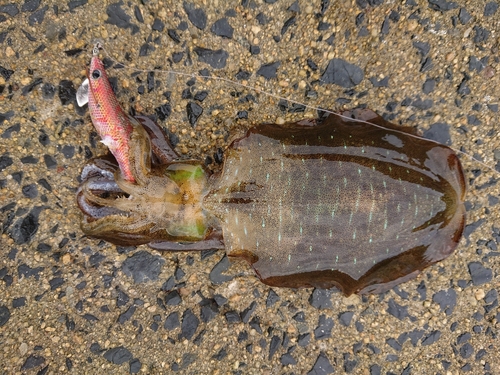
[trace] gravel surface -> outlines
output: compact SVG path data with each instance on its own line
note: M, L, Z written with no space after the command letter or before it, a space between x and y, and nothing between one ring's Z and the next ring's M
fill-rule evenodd
M0 373L57 374L127 374L333 374L500 374L500 311L498 305L500 254L499 200L500 142L498 135L500 10L498 1L402 0L313 1L253 0L225 1L55 1L25 0L0 5L0 331ZM290 121L317 115L317 107L336 110L367 106L395 123L417 127L420 132L460 150L468 184L466 232L458 248L448 259L425 270L419 277L380 295L342 297L337 291L270 288L260 283L246 263L229 263L223 252L159 253L146 247L126 248L85 237L79 227L80 213L74 202L79 173L88 159L106 152L91 125L87 109L77 107L74 95L83 78L96 40L104 45L103 57L122 104L129 111L156 116L182 157L202 160L215 171L225 146L254 123Z

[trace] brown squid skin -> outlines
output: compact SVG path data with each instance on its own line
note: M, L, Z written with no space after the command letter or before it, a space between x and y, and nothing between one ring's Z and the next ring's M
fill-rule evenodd
M380 293L416 276L425 268L449 256L458 245L465 223L465 183L462 169L456 154L448 147L417 136L412 128L390 124L370 110L358 109L317 119L281 125L265 124L253 127L225 151L224 165L220 174L208 177L200 163L181 161L170 145L164 132L147 118L138 118L145 130L135 128L131 144L136 148L131 157L137 184L124 183L111 157L96 158L84 169L77 199L84 216L82 227L87 234L121 245L147 244L159 250L182 250L225 249L230 257L246 259L263 283L274 286L297 288L303 287L338 288L346 295L354 293Z

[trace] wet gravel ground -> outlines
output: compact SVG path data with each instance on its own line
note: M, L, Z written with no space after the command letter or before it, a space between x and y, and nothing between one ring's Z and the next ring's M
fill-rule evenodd
M51 1L29 0L0 5L0 361L2 374L116 373L181 374L323 374L336 373L371 374L500 374L500 313L498 302L500 259L499 189L500 147L498 132L500 12L497 1L448 1L444 0L270 1L114 2L89 0ZM316 116L316 108L343 109L366 106L394 122L409 125L484 162L461 156L469 188L467 195L468 225L457 251L446 260L425 270L418 278L381 295L344 297L336 291L270 288L260 283L245 263L230 263L222 251L162 254L144 247L127 248L84 237L79 227L80 213L74 201L80 170L89 158L106 152L92 127L87 110L76 107L74 95L85 74L94 41L103 42L105 63L125 109L155 116L183 157L204 160L214 171L229 140L256 122L281 122Z

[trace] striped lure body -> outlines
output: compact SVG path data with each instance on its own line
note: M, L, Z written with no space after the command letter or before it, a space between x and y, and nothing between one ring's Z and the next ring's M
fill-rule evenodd
M95 46L88 73L88 77L82 84L78 90L77 95L77 102L81 106L87 103L93 124L99 135L103 144L105 144L116 159L118 163L125 180L133 182L134 180L129 161L129 142L133 127L138 122L124 112L119 103L113 91L105 70L103 63L98 56L98 47Z

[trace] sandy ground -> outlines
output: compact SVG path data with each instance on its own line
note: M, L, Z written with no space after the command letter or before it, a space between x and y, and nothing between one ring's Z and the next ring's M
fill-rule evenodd
M0 373L76 374L127 373L168 374L322 374L346 372L356 374L500 374L498 289L500 281L497 163L500 158L498 130L500 12L493 2L428 0L335 2L247 1L146 2L28 1L0 6L0 219L2 225L0 267ZM381 295L343 297L338 292L270 288L260 283L246 264L235 263L225 272L227 280L217 285L209 275L225 253L159 253L146 247L122 248L84 236L79 227L80 213L74 201L78 175L89 157L106 153L91 125L87 110L77 109L72 94L84 78L94 41L104 43L103 57L123 64L107 71L117 82L120 103L141 113L154 114L157 107L170 103L173 114L159 123L170 131L182 157L205 160L252 124L315 117L317 107L339 110L364 105L393 120L425 131L440 122L453 147L484 162L461 156L467 179L467 235L449 258L425 270L419 277ZM359 67L362 74L350 87L318 82L330 61L337 58ZM191 94L207 91L202 114L193 128L187 119L186 105L194 100L183 91L190 88ZM256 90L218 79L207 80L193 77L203 69L217 77L235 81L239 70L251 73L240 82ZM280 111L278 96L306 104L305 112ZM200 47L219 52L220 66L212 66L195 50ZM255 74L264 65L279 62L274 79ZM189 8L206 14L206 26L188 18ZM158 68L150 80L152 90L148 93L148 71ZM142 271L155 280L139 280Z

